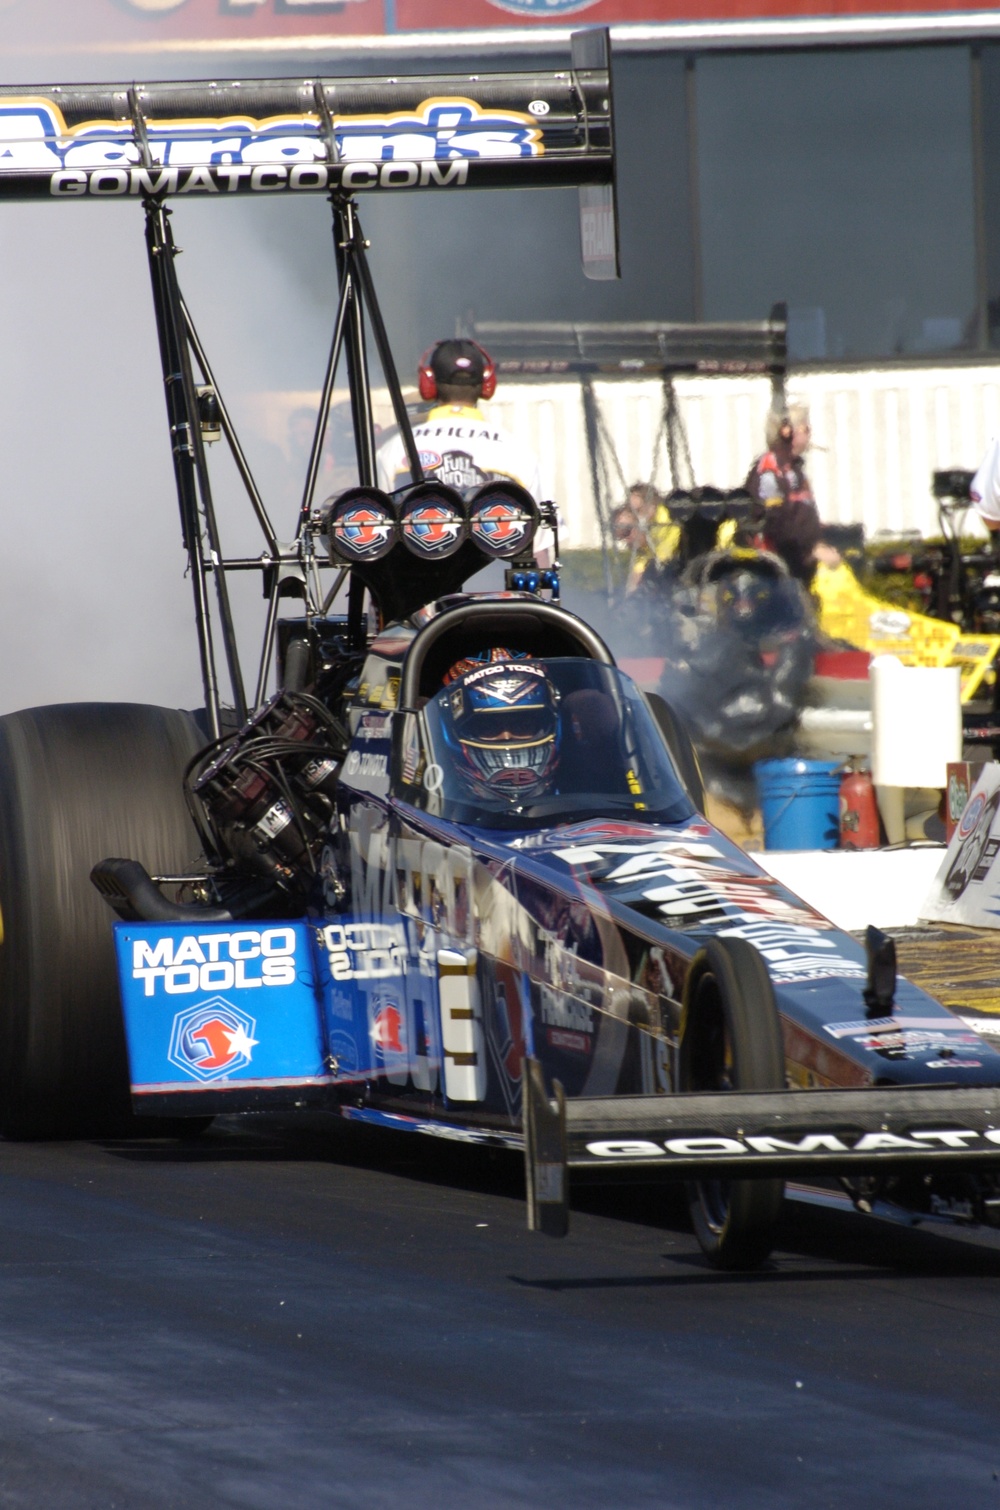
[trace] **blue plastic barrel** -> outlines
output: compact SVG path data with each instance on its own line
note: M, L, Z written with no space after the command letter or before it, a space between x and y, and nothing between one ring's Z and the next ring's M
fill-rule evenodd
M759 790L766 850L812 850L837 848L839 839L839 793L841 762L789 758L756 762L754 770Z

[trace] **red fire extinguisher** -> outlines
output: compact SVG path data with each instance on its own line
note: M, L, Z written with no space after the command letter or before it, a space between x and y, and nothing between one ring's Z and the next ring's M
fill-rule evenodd
M850 765L842 778L839 791L839 813L840 847L846 849L865 849L878 847L880 839L879 816L874 786L869 772Z

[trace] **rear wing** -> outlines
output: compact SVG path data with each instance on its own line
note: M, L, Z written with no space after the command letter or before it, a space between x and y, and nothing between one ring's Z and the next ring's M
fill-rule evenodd
M530 74L432 75L394 79L309 79L0 88L0 198L62 200L220 195L576 185L610 189L613 184L612 114L606 32L582 33L568 71Z
M772 409L784 409L787 362L787 306L777 302L766 320L730 322L604 321L471 322L468 333L489 350L500 376L522 379L571 379L580 383L590 482L602 539L604 586L609 602L614 599L616 578L624 586L625 574L617 571L612 515L615 504L628 494L629 478L617 451L613 430L602 414L596 383L617 380L660 380L663 392L663 405L646 476L656 478L662 444L672 489L692 490L696 481L684 422L673 380L683 376L711 377L760 375L769 379ZM634 564L635 545L627 567Z
M784 304L775 304L767 320L734 322L476 322L471 333L486 346L504 376L554 376L561 375L632 378L665 374L734 375L761 373L782 381L787 367L787 310Z

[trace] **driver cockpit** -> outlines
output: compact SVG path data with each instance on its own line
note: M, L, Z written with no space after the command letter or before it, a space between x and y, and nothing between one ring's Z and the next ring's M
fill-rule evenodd
M473 661L415 708L404 709L399 764L399 796L425 811L454 822L489 828L531 827L561 818L571 822L586 816L619 814L643 822L678 822L690 816L691 806L642 696L628 678L615 667L579 657L498 657Z

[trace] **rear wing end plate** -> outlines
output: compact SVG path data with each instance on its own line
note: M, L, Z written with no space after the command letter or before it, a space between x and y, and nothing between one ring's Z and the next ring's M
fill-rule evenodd
M568 1176L570 1169L637 1168L685 1179L869 1174L906 1169L1000 1167L1000 1087L903 1087L707 1093L566 1099L557 1083L550 1101L539 1061L527 1060L524 1077L524 1126L529 1228L563 1236L568 1227Z

